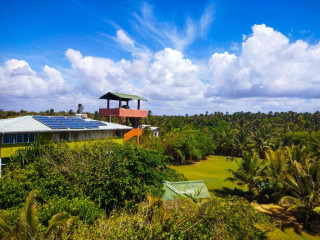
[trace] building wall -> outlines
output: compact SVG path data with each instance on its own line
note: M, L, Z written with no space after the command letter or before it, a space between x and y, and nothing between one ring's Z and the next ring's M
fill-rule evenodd
M0 156L1 158L5 158L9 157L17 151L17 150L22 149L23 149L31 144L32 143L24 143L6 144L2 144L2 142L1 141L0 148ZM38 133L40 134L36 134L36 140L37 140L44 143L50 141L52 137L52 134L50 133Z
M114 130L96 131L92 130L94 131L81 131L67 132L53 133L52 136L52 141L66 140L67 141L80 141L90 139L102 139L110 137L115 137L115 132Z
M24 143L22 144L3 144L0 146L1 150L1 155L0 157L3 158L9 157L13 154L18 150L20 149L24 149L25 147L31 145L28 143Z

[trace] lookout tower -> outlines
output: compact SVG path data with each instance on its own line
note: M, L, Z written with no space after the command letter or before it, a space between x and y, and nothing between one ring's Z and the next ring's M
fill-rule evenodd
M142 134L142 130L140 127L140 119L148 116L147 110L140 110L140 101L148 101L140 96L118 93L109 92L99 98L100 99L107 99L107 108L99 108L99 116L107 117L107 121L111 121L111 117L117 117L119 125L122 121L122 119L125 119L127 125L129 125L129 120L133 128L133 129L124 135L124 140L126 141L135 136L137 136L137 142L139 145L139 138ZM137 100L137 109L130 109L129 104L130 100ZM110 108L110 100L114 100L119 102L119 108Z

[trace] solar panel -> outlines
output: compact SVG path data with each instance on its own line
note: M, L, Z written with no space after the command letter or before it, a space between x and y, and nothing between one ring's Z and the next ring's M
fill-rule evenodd
M44 124L52 129L86 129L84 128L90 129L99 128L99 126L106 126L106 124L98 121L86 121L80 118L76 117L53 116L34 116L33 118Z
M91 122L94 122L92 121L86 121L80 118L75 117L71 117L69 118L73 120L71 121L78 122L76 123L80 124L85 127L88 128L92 129L93 128L98 128L98 125L97 125Z
M100 121L90 121L92 122L98 126L107 126L107 124Z
M32 118L39 119L51 119L47 116L35 116Z
M59 122L58 122L51 118L47 116L34 116L34 120L35 119L44 124L52 129L66 129L67 127L67 126Z
M76 122L71 120L71 119L64 117L51 117L55 120L59 122L60 122L65 125L71 129L84 129L84 126Z
M78 117L68 117L68 119L72 120L72 121L81 125L86 128L92 129L93 128L99 128L99 125L95 124L96 121L86 121Z

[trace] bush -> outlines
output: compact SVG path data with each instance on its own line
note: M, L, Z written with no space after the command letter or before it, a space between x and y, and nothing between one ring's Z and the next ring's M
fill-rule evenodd
M169 156L174 164L183 164L189 160L198 160L203 159L204 156L211 154L213 154L215 147L208 135L199 130L187 130L175 133L171 135L167 136L164 142L164 153Z
M122 206L125 200L142 201L148 192L157 195L162 195L162 180L170 180L180 176L167 167L168 163L167 157L158 151L152 150L148 150L129 145L122 145L109 141L93 142L83 143L79 149L76 144L70 146L65 143L42 145L35 146L25 151L19 151L11 160L11 164L7 167L3 178L0 179L0 208L9 208L22 203L30 190L37 189L39 193L37 201L41 204L45 203L54 197L71 199L72 198L87 199L94 202L103 209L110 210L115 206Z
M98 207L95 203L87 199L83 199L75 198L71 199L63 198L58 198L54 197L48 201L40 207L39 212L39 219L44 225L48 225L48 223L53 216L58 213L63 212L67 212L74 216L78 216L84 223L91 224L97 219L103 215L104 211Z
M246 200L235 197L230 197L226 199L213 198L204 204L200 206L188 199L178 199L174 201L164 203L160 200L151 199L138 205L137 210L132 212L127 209L120 211L114 211L109 218L104 216L91 226L81 224L73 235L73 239L131 239L134 237L136 239L265 239L266 237L264 232L257 228L257 224L270 225L268 218L264 215L255 211Z

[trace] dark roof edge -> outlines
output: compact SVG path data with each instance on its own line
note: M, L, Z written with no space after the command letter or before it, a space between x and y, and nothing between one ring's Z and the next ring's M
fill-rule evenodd
M121 93L119 93L109 92L105 94L98 99L107 99L109 98L111 100L119 100L121 98L123 100L141 100L146 101L148 100L144 98L136 95L133 95Z

